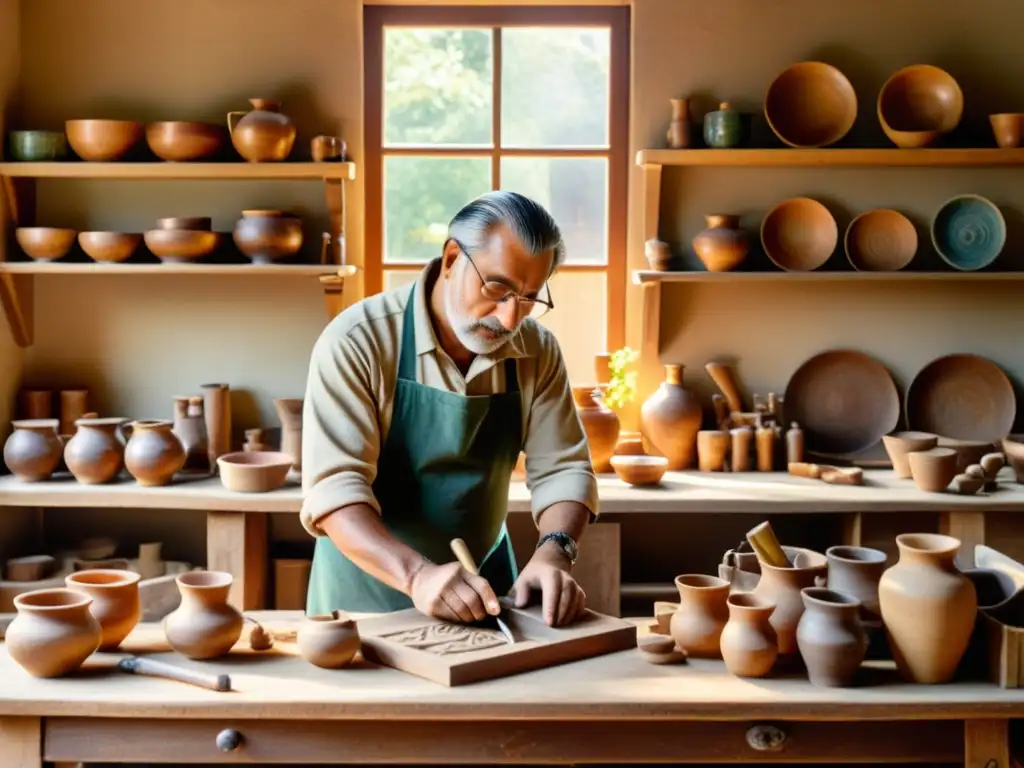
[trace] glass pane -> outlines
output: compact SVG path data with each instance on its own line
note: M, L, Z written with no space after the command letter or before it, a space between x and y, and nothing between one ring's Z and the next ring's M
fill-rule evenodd
M551 279L551 289L555 307L537 321L555 333L565 360L570 379L575 384L585 384L594 382L594 356L606 351L607 309L606 273L601 272L559 272Z
M386 156L384 165L384 261L427 261L440 255L450 220L464 205L492 188L490 158L455 158L400 156Z
M501 102L501 144L506 147L605 147L609 141L610 65L611 34L608 28L523 27L502 29Z
M607 264L607 158L595 158L503 157L501 161L501 189L523 194L544 205L556 220L561 228L567 249L567 263L580 264Z
M385 34L383 115L383 145L459 145L492 146L493 89L492 34L489 29L387 28Z
M419 270L408 269L404 270L385 270L383 277L383 286L385 291L404 286L410 285L416 281L420 274Z

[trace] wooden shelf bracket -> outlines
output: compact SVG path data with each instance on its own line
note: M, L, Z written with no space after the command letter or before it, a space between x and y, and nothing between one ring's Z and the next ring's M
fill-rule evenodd
M30 347L33 342L33 299L34 281L32 275L15 275L4 273L0 275L0 300L14 342L21 348ZM0 206L0 222L5 224L0 230L2 237L0 241L0 261L7 261L7 250L13 240L13 228L20 226L31 226L35 217L35 185L33 180L1 176L4 195L4 205Z
M344 265L339 268L336 274L319 276L318 280L323 288L325 305L329 321L339 314L344 307L344 300L343 295L345 279L354 275L358 269L353 265Z
M642 318L640 352L638 364L638 398L645 398L656 389L663 376L660 366L660 336L662 287L660 283L650 283L642 285ZM644 245L649 240L658 238L662 176L662 165L651 163L642 164L641 204L643 211L643 237Z

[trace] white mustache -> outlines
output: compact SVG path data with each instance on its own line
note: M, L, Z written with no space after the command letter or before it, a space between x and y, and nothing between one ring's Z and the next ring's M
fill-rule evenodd
M511 330L504 327L496 318L486 317L485 318L475 321L468 330L474 331L484 329L501 338L509 337L515 333L515 329Z

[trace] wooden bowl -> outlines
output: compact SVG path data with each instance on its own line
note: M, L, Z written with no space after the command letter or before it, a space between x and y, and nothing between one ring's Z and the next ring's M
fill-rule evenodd
M160 159L171 162L196 161L214 156L226 143L227 135L226 126L207 123L190 121L161 121L148 124L146 128L146 141L152 152Z
M157 229L144 232L144 238L147 248L162 261L170 263L182 263L195 260L207 256L215 250L220 238L218 233L198 230L166 229Z
M963 109L963 95L957 81L943 69L930 65L912 65L899 70L885 82L878 96L877 111L882 128L891 141L901 148L918 148L928 146L941 134L948 133L955 129L961 120Z
M38 261L51 261L62 258L70 251L75 241L77 233L72 229L48 227L18 227L15 231L16 241L23 251L31 258Z
M293 256L300 250L303 240L302 221L296 217L277 210L244 210L233 231L233 240L239 250L255 264L265 264Z
M957 455L955 451L948 448L937 447L927 450L908 453L908 459L913 481L920 490L927 492L943 492L957 474Z
M244 493L259 493L273 491L283 486L294 460L290 454L273 451L261 452L237 452L225 454L217 458L217 462L222 483L229 490Z
M766 93L764 111L768 124L781 141L790 146L807 148L828 146L841 140L852 128L857 114L857 96L849 80L837 68L822 62L808 61L792 65L775 78Z
M212 221L211 217L170 217L156 219L157 229L209 231L212 229Z
M144 135L144 126L141 122L122 120L88 119L72 119L65 122L65 131L72 149L84 161L113 161L120 160L139 144Z
M933 244L940 257L953 268L963 271L973 271L989 266L1002 252L1006 242L1007 229L1005 220L997 205L980 195L966 194L954 197L944 203L934 217L930 230Z
M631 485L638 486L656 485L660 483L668 467L668 459L660 456L632 455L613 455L610 460L611 466L620 479Z
M104 231L90 231L78 233L78 242L83 251L96 262L118 263L127 260L137 249L142 240L142 233L128 233Z
M788 271L810 271L821 267L832 255L838 242L838 229L835 219L825 206L815 200L803 196L782 201L769 211L762 222L760 235L764 251L777 266Z
M858 271L897 271L907 266L916 254L918 245L917 230L909 219L897 211L886 209L877 209L860 214L851 221L844 236L844 246L848 262Z
M897 478L906 479L911 477L911 471L907 455L911 452L928 450L938 446L938 436L930 433L911 431L905 431L882 436L883 444L888 455L892 462L894 473Z
M1002 113L989 115L989 119L997 145L1002 148L1016 148L1021 145L1022 133L1024 126L1024 113Z

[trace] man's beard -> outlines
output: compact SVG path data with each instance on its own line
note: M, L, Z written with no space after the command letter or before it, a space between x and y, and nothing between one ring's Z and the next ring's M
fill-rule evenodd
M505 328L496 317L477 319L461 311L460 300L455 294L461 281L463 266L460 270L459 279L448 279L444 288L444 307L449 322L458 340L467 350L477 355L491 354L504 345L519 329L519 324L512 330ZM485 330L496 335L492 338L486 338L480 335L480 330Z

